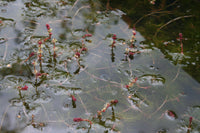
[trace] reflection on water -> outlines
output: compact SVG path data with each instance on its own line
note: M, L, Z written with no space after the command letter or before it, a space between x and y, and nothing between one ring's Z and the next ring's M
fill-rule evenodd
M181 1L177 0L175 1L171 0L165 1L156 1L154 5L150 5L147 0L145 5L144 1L128 0L121 2L119 0L111 1L107 0L103 0L103 3L109 5L109 8L113 9L117 8L127 13L122 18L131 26L136 27L142 34L146 38L145 43L152 47L156 47L160 49L164 53L165 57L172 61L176 65L177 63L182 65L182 68L199 82L200 82L199 70L199 54L200 49L199 45L200 41L199 24L200 18L198 8L200 6L200 2L196 0L188 1ZM189 3L193 1L193 4Z
M157 41L148 39L151 38L143 31L150 32L147 26L143 27L139 25L146 22L145 17L140 20L141 14L145 15L145 10L151 10L160 9L164 10L166 5L173 9L176 2L158 3L150 6L149 1L144 2L138 1L138 9L143 4L145 8L136 16L138 20L136 27L128 26L125 17L126 12L111 7L120 2L106 1L106 6L98 1L83 1L79 0L65 1L56 0L52 1L47 0L42 2L36 1L0 1L0 8L0 99L1 108L0 111L0 129L3 133L10 132L23 133L32 132L37 133L46 132L50 133L59 132L95 132L99 133L104 132L143 133L188 132L199 132L200 118L198 117L200 112L199 107L199 92L200 85L182 69L189 59L193 59L188 50L185 40L183 40L184 50L184 54L179 53L175 45L175 41L168 41L167 46L165 50L158 46L161 40L166 42L165 38L156 38ZM158 32L157 36L165 34L161 29ZM198 67L198 63L196 59L192 65ZM146 16L150 18L151 14ZM174 58L168 58L169 55ZM145 39L141 34L145 35Z

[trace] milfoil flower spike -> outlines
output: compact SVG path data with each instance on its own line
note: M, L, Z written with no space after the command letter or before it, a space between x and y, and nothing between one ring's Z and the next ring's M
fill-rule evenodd
M87 51L87 49L88 48L84 47L80 50L83 51Z
M74 118L73 121L76 122L80 122L84 120L81 118Z
M129 85L125 85L125 88L129 89L130 86Z
M50 30L50 26L51 25L47 24L46 25L47 30Z
M118 102L118 100L114 99L116 100L111 100L110 103L113 104L117 104Z
M181 54L185 54L183 52L183 45L182 41L184 38L183 39L183 34L181 33L179 33L179 38L176 38L180 41L181 53Z
M136 30L134 26L132 33L133 32L134 37L136 34Z
M81 38L92 37L92 34L86 34Z
M116 41L115 41L117 38L116 34L113 34L112 39L113 39L111 47L114 48L115 46Z
M189 120L189 124L188 128L191 128L193 117L190 117Z
M41 39L40 41L39 39L38 44L41 45L42 43Z
M118 39L117 38L115 33L112 38L114 40Z
M75 58L80 58L80 53L78 52L75 53Z
M71 95L72 101L75 102L77 100L74 95Z
M27 90L28 88L29 87L25 85L25 86L20 88L20 90Z
M30 52L32 53L28 56L31 57L35 55L35 53L34 52Z

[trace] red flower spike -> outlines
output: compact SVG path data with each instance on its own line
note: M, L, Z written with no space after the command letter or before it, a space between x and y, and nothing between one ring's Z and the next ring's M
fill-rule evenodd
M175 118L175 114L171 111L168 111L168 115L174 118Z
M87 34L84 36L88 37L92 37L92 34Z
M134 37L136 34L136 32L134 30L133 33Z
M81 118L74 118L73 121L76 122L80 122L84 120Z
M38 72L37 74L36 72L36 77L42 76L42 74Z
M88 37L92 37L92 34L85 34L82 38Z
M113 100L109 103L113 104L117 104L118 102L118 100Z
M29 87L25 85L25 86L20 88L20 90L27 90L28 88Z
M42 41L39 40L38 43L40 46L42 43Z
M129 85L125 85L126 88L129 89Z
M83 51L87 51L87 48L84 47L80 50Z
M118 100L115 99L114 102L115 104L118 103Z
M46 24L46 28L49 30L50 29L50 25L48 24Z
M35 53L33 52L28 56L31 57L35 55Z
M129 52L129 55L133 56L135 53L133 52Z
M137 76L135 79L135 83L138 79L138 78Z
M136 33L136 32L134 27L132 32L135 37Z
M112 38L114 40L118 39L117 38L115 33Z
M48 37L44 39L44 43L45 42L49 39L51 38Z
M75 102L77 100L74 95L70 96L72 97L72 101Z
M194 117L190 117L189 120L190 125L191 125L193 118Z
M75 55L76 58L80 58L80 53L78 52L76 52Z

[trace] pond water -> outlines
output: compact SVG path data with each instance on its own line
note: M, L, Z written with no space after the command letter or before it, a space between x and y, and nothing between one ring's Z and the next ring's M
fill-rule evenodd
M163 1L134 1L126 0L122 2L117 0L113 1L101 0L45 0L41 1L33 0L2 0L0 3L0 100L0 133L53 133L57 132L62 133L136 133L200 133L200 73L199 69L200 63L199 59L200 55L199 10L200 2L197 0L191 2L175 0Z

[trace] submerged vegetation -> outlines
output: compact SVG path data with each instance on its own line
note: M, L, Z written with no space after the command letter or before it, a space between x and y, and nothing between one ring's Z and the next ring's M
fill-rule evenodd
M110 1L104 0L104 4L109 6L106 8L113 9L119 9L125 12L125 15L121 17L132 27L136 27L139 32L144 36L146 40L142 43L149 44L149 47L156 47L160 49L167 59L171 60L173 64L182 64L182 68L194 78L200 83L199 73L200 73L199 69L200 63L199 58L200 46L199 48L200 37L199 28L200 22L200 17L198 9L199 5L200 7L200 2L197 0L188 1L184 0L155 0L157 1L151 0L150 4L146 1L126 0L120 3L120 0ZM179 34L182 34L182 38L183 39L179 40ZM178 53L184 53L184 56L181 54ZM179 45L181 41L181 45Z
M0 91L1 104L0 115L0 132L14 132L19 133L36 132L95 132L100 133L115 132L130 133L134 132L157 133L175 132L180 133L184 132L191 133L200 131L200 120L199 95L200 91L199 76L199 26L198 6L200 2L196 0L191 0L197 5L187 6L188 2L176 0L162 1L156 0L132 1L128 0L122 1L105 0L101 1L91 0L71 0L65 1L61 0L29 1L22 1L18 0L10 1L0 1L1 16L0 17ZM190 77L188 73L193 76L196 80Z

